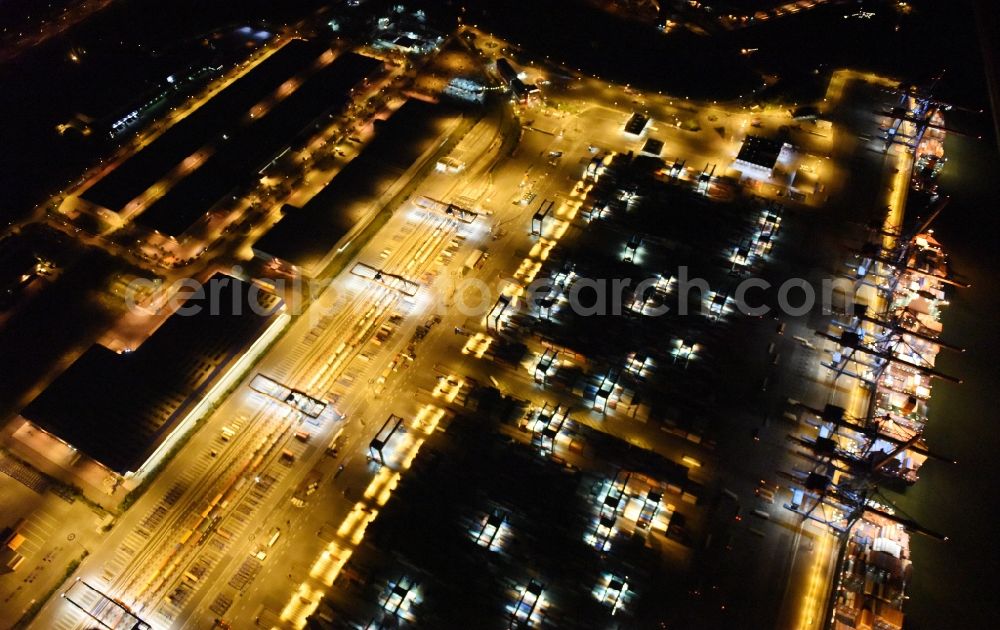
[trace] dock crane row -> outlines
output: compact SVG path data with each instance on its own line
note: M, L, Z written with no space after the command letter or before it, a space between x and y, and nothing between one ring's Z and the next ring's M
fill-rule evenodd
M865 395L863 417L852 417L844 407L830 403L820 410L795 402L796 415L803 420L788 439L807 465L782 473L791 480L792 498L784 507L830 529L839 542L835 574L826 607L825 628L856 627L902 628L904 614L902 610L912 570L909 546L911 532L944 541L948 537L927 528L903 514L880 494L880 487L900 489L917 482L919 469L929 458L951 463L952 459L931 449L923 438L933 380L962 381L936 368L936 356L943 350L962 352L961 348L942 340L941 310L948 305L945 289L969 286L952 275L946 254L929 226L947 203L947 197L940 199L929 218L911 231L887 232L872 226L866 243L856 253L848 277L856 285L875 288L873 305L854 304L816 335L833 342L833 350L821 363L832 373L834 383L845 377L857 380Z

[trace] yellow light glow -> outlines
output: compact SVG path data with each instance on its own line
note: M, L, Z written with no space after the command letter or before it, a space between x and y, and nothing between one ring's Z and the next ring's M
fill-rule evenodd
M811 630L817 627L823 627L822 618L825 607L825 599L828 558L834 537L822 531L819 535L819 542L814 549L813 562L810 572L808 589L804 598L800 618L797 627L801 630Z
M298 629L305 626L307 618L315 611L322 597L322 591L312 589L304 582L299 585L300 586L283 609L280 618L284 621L289 623L294 627Z
M338 574L351 556L353 551L347 548L341 546L335 542L331 542L328 546L320 555L312 567L310 573L311 577L323 583L327 586L332 586Z
M406 453L403 459L402 468L407 469L410 467L424 441L423 439L416 439Z
M346 516L337 531L338 536L345 538L352 532L363 517L365 513L366 507L364 503L358 502Z

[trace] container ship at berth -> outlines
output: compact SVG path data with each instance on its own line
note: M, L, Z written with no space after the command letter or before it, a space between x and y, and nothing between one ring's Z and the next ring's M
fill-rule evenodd
M827 605L827 630L868 629L897 630L903 627L903 606L913 570L909 539L915 534L946 539L893 509L878 488L892 488L902 491L918 481L920 469L928 459L951 460L931 448L924 439L934 379L961 382L936 368L938 354L943 350L962 350L943 340L942 311L948 305L947 290L964 285L953 277L946 252L928 226L944 205L938 203L931 217L903 234L875 229L859 250L851 279L874 290L833 320L827 331L816 331L819 336L834 343L821 365L835 372L835 378L850 377L857 381L862 398L849 409L832 403L819 410L795 401L805 421L802 432L792 438L809 451L812 470L793 469L793 500L784 507L825 524L835 532L839 543L837 566Z
M913 237L892 264L884 264L881 287L885 298L885 315L874 338L892 333L892 343L873 345L884 357L874 361L864 376L871 393L871 417L877 429L873 438L859 432L839 432L840 447L868 460L884 483L896 480L903 486L916 483L920 468L931 454L923 439L933 378L944 376L934 370L936 358L942 347L952 348L940 340L942 309L948 305L945 288L958 283L951 279L947 255L929 230ZM913 568L910 551L910 536L915 527L874 496L868 498L859 518L844 533L844 545L832 605L832 630L868 629L897 630L903 628L903 604Z
M937 179L947 160L944 149L944 144L946 133L944 126L944 117L939 109L934 111L930 117L930 123L927 127L914 152L914 163L911 180L911 188L921 197L929 197L932 202L937 197Z
M955 380L935 369L937 355L944 348L957 349L940 339L942 331L941 312L947 305L946 286L958 284L951 279L947 256L930 230L911 238L905 247L893 252L884 252L878 244L870 244L861 250L863 261L857 268L860 280L866 276L878 286L882 304L876 309L860 304L850 316L832 322L835 332L821 335L840 345L826 366L840 374L854 376L868 393L868 410L864 417L849 418L844 408L828 406L825 410L810 410L816 417L817 439L834 448L837 456L876 473L882 484L902 490L917 481L919 468L932 455L923 439L933 379L940 378ZM882 269L877 275L872 272L875 265Z
M909 249L904 268L900 270L889 298L888 315L900 334L891 347L893 360L886 360L884 367L875 382L873 419L877 423L880 436L889 438L893 441L878 440L871 450L876 456L893 454L896 443L911 443L921 450L906 449L898 453L882 466L883 473L892 474L909 484L916 482L919 468L928 458L921 452L927 449L921 438L928 418L928 407L936 358L941 349L939 338L942 331L941 309L948 304L944 288L948 275L948 258L930 232L916 235ZM867 376L876 377L870 369Z

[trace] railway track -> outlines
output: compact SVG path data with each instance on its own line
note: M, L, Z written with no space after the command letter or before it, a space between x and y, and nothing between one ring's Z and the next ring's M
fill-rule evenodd
M291 439L298 414L271 402L246 415L234 438L219 448L219 455L211 458L207 453L163 492L163 496L120 542L117 557L127 557L125 565L118 569L112 561L102 567L107 590L141 614L151 615L169 623L172 619L170 596L186 581L185 575L209 553L216 564L229 544L206 545L213 537L222 536L217 530L233 520L233 513L255 492L253 478L274 467L278 454ZM403 295L375 283L358 288L339 311L327 319L322 336L296 363L288 380L290 385L322 395L330 391L386 321L393 315ZM382 267L385 271L415 278L431 270L461 225L450 217L424 212L403 225ZM166 475L177 471L167 468Z

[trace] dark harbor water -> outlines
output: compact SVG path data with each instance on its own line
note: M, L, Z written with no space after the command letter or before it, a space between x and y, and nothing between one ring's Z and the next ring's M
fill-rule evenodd
M937 363L942 371L965 379L960 386L941 381L935 382L926 439L933 449L959 460L955 466L931 460L922 470L920 482L896 498L898 507L922 524L951 537L945 544L917 535L911 544L915 565L908 609L908 627L923 630L988 625L1000 618L1000 606L996 595L1000 590L1000 546L997 539L997 518L1000 514L1000 495L995 476L1000 446L1000 437L995 410L1000 383L997 359L1000 354L1000 338L996 330L1000 308L1000 264L997 214L1000 209L1000 161L990 143L952 136L945 141L949 162L938 181L953 200L934 225L936 235L951 255L952 268L973 284L971 288L954 291L943 317L944 338L967 349L965 353L942 352Z

